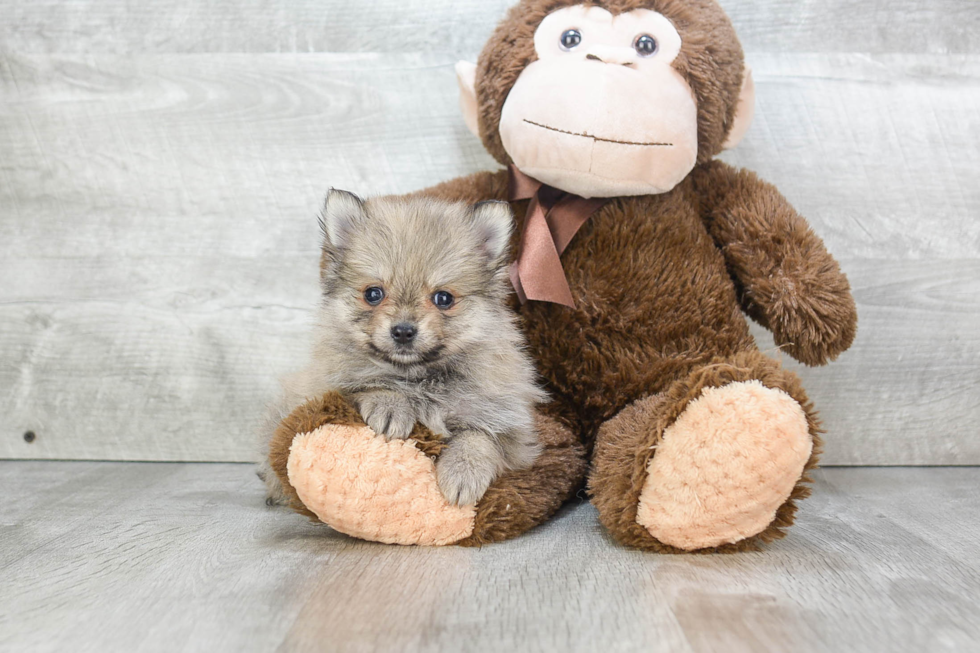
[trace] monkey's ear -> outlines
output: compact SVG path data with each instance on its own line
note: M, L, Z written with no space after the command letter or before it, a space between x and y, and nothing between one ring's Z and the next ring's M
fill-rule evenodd
M479 138L478 116L475 86L476 70L476 64L465 61L459 61L455 67L460 93L460 105L466 125L473 134Z
M356 195L347 191L331 189L326 198L321 218L321 225L325 238L324 246L328 246L338 249L345 248L356 225L365 218L364 201Z
M752 72L746 63L743 75L743 79L733 124L723 145L724 150L734 148L742 139L748 130L754 116L755 104L755 87Z
M513 214L509 203L504 201L484 201L473 205L473 219L480 241L480 247L490 260L495 261L502 258L508 251L513 225Z

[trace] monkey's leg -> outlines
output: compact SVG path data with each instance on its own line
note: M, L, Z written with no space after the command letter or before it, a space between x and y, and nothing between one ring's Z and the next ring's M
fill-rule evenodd
M436 545L456 544L474 546L513 538L548 519L582 485L587 465L584 449L571 432L549 417L538 415L536 421L538 434L544 450L530 470L505 473L495 480L476 505L458 506L448 503L438 488L435 463L445 446L439 438L418 424L408 439L387 441L366 427L357 410L339 395L331 393L302 405L282 421L270 444L270 465L281 481L293 509L348 535L385 543Z
M809 495L807 471L816 466L821 444L819 422L796 376L754 350L698 368L662 393L635 401L602 426L597 438L589 487L601 520L619 542L645 549L668 552L707 550L726 551L753 550L785 535L785 529L793 523L797 501Z

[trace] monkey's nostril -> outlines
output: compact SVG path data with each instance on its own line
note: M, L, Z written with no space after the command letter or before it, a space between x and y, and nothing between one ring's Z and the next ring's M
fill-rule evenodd
M601 58L596 55L590 53L586 55L586 59L589 60L593 60L601 62L604 62Z
M399 344L408 344L415 338L417 331L415 325L407 323L400 323L393 326L390 331L392 339Z

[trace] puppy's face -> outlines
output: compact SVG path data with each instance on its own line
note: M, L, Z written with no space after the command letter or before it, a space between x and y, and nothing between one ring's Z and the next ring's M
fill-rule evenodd
M331 191L324 210L324 290L331 309L336 313L335 328L344 329L345 340L373 359L395 366L427 365L464 350L469 345L491 336L500 306L506 294L506 252L513 220L507 203L484 203L474 207L426 200L377 199L364 202L344 191Z

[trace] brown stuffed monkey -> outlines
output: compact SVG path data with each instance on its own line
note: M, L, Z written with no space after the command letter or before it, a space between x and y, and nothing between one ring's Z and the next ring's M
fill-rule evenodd
M517 220L511 278L529 346L553 403L543 408L538 421L545 452L532 470L502 475L475 506L451 506L438 494L433 463L443 445L421 426L407 441L387 442L373 434L346 401L332 394L305 403L282 422L271 445L270 460L296 509L349 534L386 543L480 544L514 537L550 517L585 482L604 526L623 544L656 551L745 550L782 536L792 520L820 448L818 419L796 376L758 351L743 314L770 328L782 350L807 365L823 365L849 347L856 333L856 311L847 280L818 237L774 187L712 158L742 137L752 116L753 88L733 26L715 0L523 0L512 8L483 50L477 65L457 65L466 122L505 169L456 179L420 192L443 200L511 200Z

